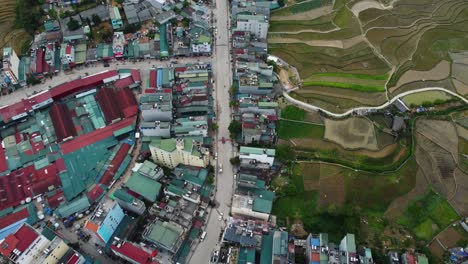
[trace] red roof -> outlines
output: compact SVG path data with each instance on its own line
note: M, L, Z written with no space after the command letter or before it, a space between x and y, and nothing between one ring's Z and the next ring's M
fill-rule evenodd
M33 195L32 191L30 187L32 183L32 179L35 172L34 165L30 165L30 166L14 171L7 175L0 178L0 189L5 191L0 191L0 210L11 206L15 206L20 204L21 200L23 200L27 197L32 197Z
M81 256L77 254L79 253L74 252L68 259L65 263L68 264L73 264L77 263L80 257Z
M147 252L141 248L129 242L123 242L120 247L113 245L111 247L112 250L121 254L129 258L138 263L142 264L146 264L151 263L151 254Z
M28 100L22 100L20 101L11 105L4 107L0 109L0 115L3 121L6 122L10 121L12 117L16 116L23 113L26 113L32 110L32 108Z
M178 67L173 70L177 73L181 72L185 72L187 69L187 67Z
M129 77L128 77L121 79L118 80L114 82L114 87L119 88L125 88L129 86L134 83L134 81L130 75Z
M311 253L311 260L314 262L320 262L320 254L318 253Z
M245 128L251 128L251 129L256 127L256 125L255 124L247 123L242 123L242 127Z
M152 88L147 88L149 89L146 89L145 88L144 93L148 94L149 93L156 93L156 89Z
M15 236L19 241L19 242L16 247L16 248L22 252L24 252L32 243L39 235L38 234L35 230L26 225L23 225L16 231Z
M149 83L149 87L152 88L156 88L157 84L156 79L157 81L157 70L153 69L151 70L150 71L149 76L150 78Z
M72 46L71 45L67 45L66 47L65 54L71 54L72 50Z
M77 137L72 140L67 141L62 143L60 146L64 155L80 149L86 146L97 142L107 138L113 136L113 132L128 126L132 125L135 121L136 117L134 115L133 117L124 119L124 120L94 131L90 133Z
M5 153L3 147L0 147L0 172L6 171L8 169L8 165L6 160Z
M79 79L59 85L50 90L53 99L58 99L79 91L84 90L103 84L103 80L111 77L118 76L118 71L114 70L104 72L100 73Z
M19 242L19 241L13 234L9 234L5 239L0 245L0 254L1 254L6 257L10 257L9 256L11 253L16 247Z
M138 70L132 69L131 72L133 81L136 82L141 82L141 78L140 71Z
M64 139L69 137L73 137L78 136L72 120L70 116L70 112L65 104L54 104L50 109L49 113L54 127L55 133L57 137L57 141L60 142Z
M112 122L114 120L122 117L122 109L117 105L115 101L116 101L117 97L114 89L110 88L103 88L98 91L96 95L96 99L99 104L101 108L105 118L108 124Z
M97 185L94 186L93 189L89 191L87 195L89 199L93 202L97 200L99 197L104 191L101 186L97 184Z
M118 170L121 164L125 158L131 146L129 144L125 143L123 143L117 152L115 156L107 168L99 183L100 183L104 185L109 186L115 174Z
M23 208L23 209L17 212L8 214L0 219L0 229L6 228L7 227L11 225L29 217L29 212L27 208Z
M65 202L64 194L62 190L59 190L57 193L52 196L47 198L47 202L50 208L54 209L58 207L61 203Z
M51 99L51 95L49 90L45 90L47 91L40 92L32 96L25 100L29 101L29 103L31 106L38 105L36 104L42 103L50 99Z
M43 73L43 68L44 54L44 50L41 48L37 50L36 63L36 73Z

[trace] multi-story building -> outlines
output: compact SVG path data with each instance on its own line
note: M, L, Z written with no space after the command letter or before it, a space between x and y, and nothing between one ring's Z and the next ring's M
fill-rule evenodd
M155 122L153 121L167 122L171 121L173 116L172 113L172 93L156 93L154 94L143 95L140 100L141 108L142 115L145 122Z
M124 190L122 189L117 189L113 194L114 198L123 209L133 212L139 215L141 215L145 212L146 208L146 207L143 201L134 197Z
M149 226L143 233L143 238L147 241L152 243L156 246L160 248L168 251L174 253L178 250L182 242L186 232L182 227L172 222L165 222L157 220Z
M114 6L115 7L111 7L109 11L111 20L112 26L114 30L119 29L121 29L123 26L123 21L121 17L120 12L118 7Z
M318 234L309 234L306 240L306 253L307 263L312 264L319 264L328 263L329 256L328 255L328 234L324 233Z
M3 49L3 71L4 75L8 78L8 80L12 85L16 85L19 84L18 78L19 74L19 69L20 61L17 55L13 49L14 48L8 47Z
M240 149L239 156L241 160L246 160L253 163L265 163L271 166L273 165L275 156L275 150L273 149L268 149L249 147L242 146Z
M267 36L269 24L268 17L264 15L239 14L237 17L237 21L236 28L238 30L248 31L254 35L258 38L265 39Z
M123 219L125 215L122 209L118 203L114 203L114 205L110 209L103 206L97 207L94 213L85 224L85 228L89 230L97 239L97 241L104 245L108 243L117 228Z
M79 264L85 263L85 258L77 252L72 249L60 238L56 236L50 239L39 233L33 228L25 223L14 233L6 237L0 244L0 254L9 259L12 263L23 264L41 264L45 263L56 264L60 263Z
M152 156L155 163L168 167L172 169L181 164L200 167L206 167L209 163L210 154L208 149L202 146L203 142L203 137L183 137L185 138L180 138L160 139L162 138L153 139L149 145Z
M268 220L272 209L273 199L266 199L266 197L262 197L250 195L245 195L235 194L232 201L231 212L233 216L244 217L254 219L258 219L266 221Z
M153 252L155 256L156 252L148 249L127 241L120 241L120 239L115 239L111 247L112 252L116 255L132 264L149 264L156 263L152 261Z
M354 234L347 234L341 241L339 248L339 249L342 253L340 257L341 261L341 263L346 264L355 264L359 263L358 255L357 252L356 247L355 238Z

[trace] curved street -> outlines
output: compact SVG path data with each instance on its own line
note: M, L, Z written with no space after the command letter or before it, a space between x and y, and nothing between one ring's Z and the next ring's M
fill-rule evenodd
M283 91L283 96L290 102L298 106L305 108L309 110L317 111L321 111L325 113L330 116L339 118L341 117L345 117L351 114L356 111L377 110L383 109L394 103L394 102L402 97L412 94L423 92L432 91L440 91L445 92L460 99L466 103L468 103L468 100L464 97L456 93L451 91L444 88L436 87L429 87L425 88L422 88L409 91L399 94L380 106L372 106L358 107L350 109L343 113L335 113L314 105L303 102L291 97L288 93L292 90L287 91Z

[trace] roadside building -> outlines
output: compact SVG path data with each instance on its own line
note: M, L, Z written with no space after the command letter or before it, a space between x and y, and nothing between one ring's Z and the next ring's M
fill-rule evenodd
M354 234L347 234L341 241L339 248L341 252L343 252L340 257L342 263L346 264L350 264L355 263L355 264L359 263L358 254L357 254L355 238Z
M114 32L113 39L112 48L114 57L116 58L120 58L123 57L124 53L124 49L126 44L125 38L123 32Z
M142 114L143 120L146 122L155 122L153 121L167 122L172 120L172 93L166 93L158 92L160 93L148 94L142 95L140 101L140 106ZM151 76L150 81L151 83Z
M80 12L80 14L79 14L84 21L89 22L90 26L96 26L94 21L98 22L97 21L103 22L108 21L110 18L109 10L106 5L98 5L94 7ZM95 16L99 19L96 21Z
M245 160L254 163L256 162L261 163L265 163L271 166L273 165L275 156L275 150L273 149L266 149L242 146L240 149L239 156L241 160Z
M264 15L258 14L259 15L244 14L240 14L237 16L236 25L236 30L239 30L248 31L252 34L261 39L266 39L266 38L268 31L269 24L268 17Z
M258 197L247 195L234 194L232 202L231 211L233 216L245 217L254 219L258 219L266 221L268 220L272 209L273 200L265 197Z
M172 169L181 164L200 167L206 167L209 163L210 154L208 149L202 146L203 142L203 137L185 137L183 138L175 138L165 139L157 138L152 140L149 146L152 154L152 157L155 163L168 167Z
M309 234L306 240L306 258L309 264L313 264L328 263L329 258L328 253L328 233L321 233L319 234Z
M4 79L7 84L16 85L20 84L19 83L19 78L18 80L19 72L20 61L14 50L10 47L7 47L3 49L3 65L2 70L5 77Z

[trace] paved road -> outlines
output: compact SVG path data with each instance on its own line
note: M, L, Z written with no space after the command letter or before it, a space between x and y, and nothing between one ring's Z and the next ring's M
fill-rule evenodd
M218 221L219 213L227 217L230 211L233 187L233 174L232 167L229 160L232 156L233 148L229 140L225 144L221 143L221 137L229 138L228 128L231 118L231 112L229 106L230 99L228 94L232 75L229 50L229 39L228 20L229 16L228 9L228 1L217 1L216 6L213 12L216 20L215 26L219 29L216 38L216 46L214 55L213 68L215 83L215 97L217 108L218 131L216 149L218 156L218 163L222 164L223 172L217 175L216 182L216 201L219 206L210 213L206 229L207 234L204 241L199 244L195 250L194 254L188 262L196 264L203 264L210 263L211 252L219 245L219 236L221 231L224 226L224 221Z
M283 91L283 96L290 102L297 105L310 110L317 111L321 111L331 116L336 117L343 117L347 116L351 114L355 111L376 110L383 109L394 103L398 99L408 95L422 92L431 91L440 91L445 92L460 99L466 103L468 103L468 99L456 93L451 91L444 88L436 87L425 87L427 88L422 88L409 91L399 94L380 106L359 107L353 108L343 113L335 113L314 105L306 103L291 97L288 93L288 91Z

